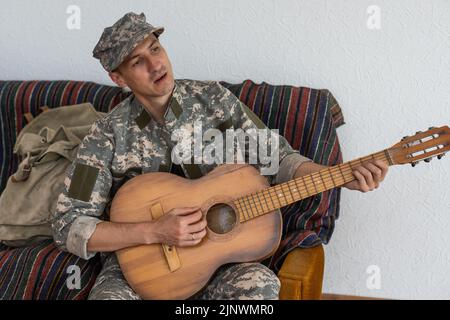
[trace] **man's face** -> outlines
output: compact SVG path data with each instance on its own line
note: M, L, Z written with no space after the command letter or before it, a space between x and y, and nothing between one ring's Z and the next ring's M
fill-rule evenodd
M150 97L161 97L171 93L174 85L174 78L171 64L165 50L161 45L155 36L151 34L138 45L121 65L114 71L110 73L112 80L117 84L122 87L128 86L135 94Z

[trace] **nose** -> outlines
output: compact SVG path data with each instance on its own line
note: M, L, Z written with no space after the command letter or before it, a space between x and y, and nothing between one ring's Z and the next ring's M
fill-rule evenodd
M160 69L161 63L158 58L153 57L149 56L146 58L147 62L147 68L149 73L154 74L152 73L157 73Z

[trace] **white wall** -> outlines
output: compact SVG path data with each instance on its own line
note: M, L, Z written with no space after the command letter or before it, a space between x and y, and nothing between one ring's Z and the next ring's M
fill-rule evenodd
M424 1L420 0L338 0L271 0L195 0L144 1L28 0L3 2L0 13L0 79L60 79L87 80L112 84L91 52L105 26L110 26L127 11L145 12L151 24L166 26L166 31L161 40L169 52L177 78L211 79L238 82L248 78L258 82L299 85L330 89L342 106L347 124L338 130L345 160L376 152L395 143L402 137L433 126L448 125L450 117L450 2L443 0ZM450 158L419 165L413 169L409 166L393 167L380 189L365 194L343 190L341 215L331 242L326 248L325 292L379 297L417 299L450 298L450 278L447 274L450 263L450 191ZM69 30L66 26L67 6L78 5L81 11L81 30ZM381 11L381 30L367 29L369 15L366 11L369 5L377 5ZM370 276L366 271L373 264L380 269L381 288L369 289L365 283Z

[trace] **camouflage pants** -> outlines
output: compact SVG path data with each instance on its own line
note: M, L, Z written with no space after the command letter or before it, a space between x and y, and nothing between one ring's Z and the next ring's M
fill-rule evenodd
M208 300L213 300L256 299L273 300L278 299L280 284L278 277L270 269L259 263L239 263L225 265L219 268L216 273L207 286L189 299ZM108 254L104 260L103 267L90 293L88 299L93 300L140 300L141 298L130 288L121 271L115 254Z

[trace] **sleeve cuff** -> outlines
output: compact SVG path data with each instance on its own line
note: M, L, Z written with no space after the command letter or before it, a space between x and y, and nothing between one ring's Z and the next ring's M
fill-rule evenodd
M293 153L285 157L284 157L280 164L278 172L275 178L275 184L280 184L292 180L298 167L305 162L311 162L312 160L297 153Z
M103 222L100 219L92 217L85 216L81 216L76 219L71 226L68 234L67 241L67 250L72 253L82 258L87 260L93 257L98 252L87 252L87 244L89 239L92 235L95 230L98 223Z

